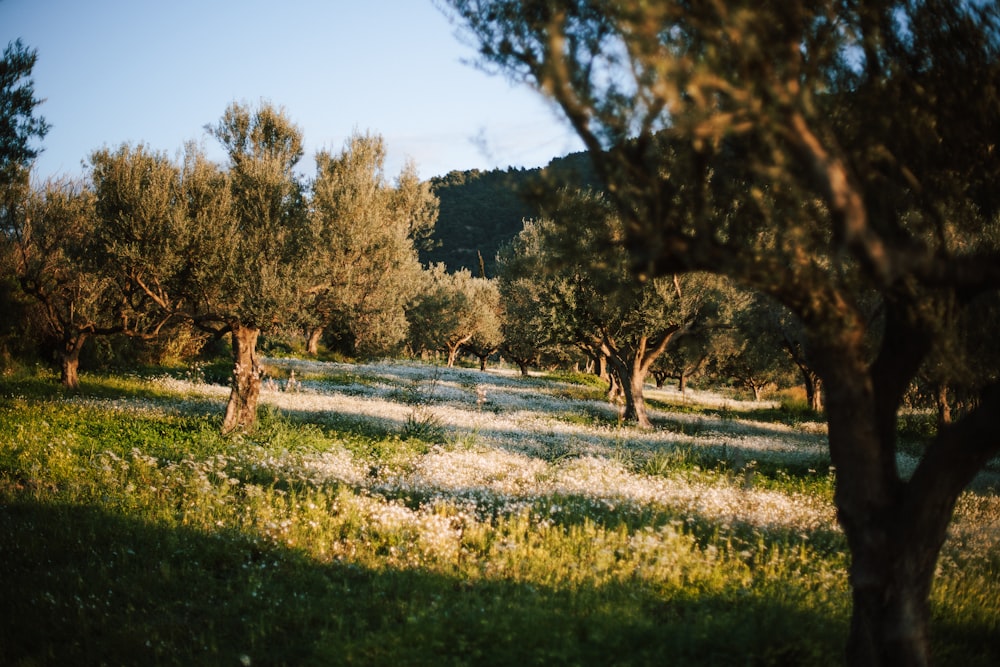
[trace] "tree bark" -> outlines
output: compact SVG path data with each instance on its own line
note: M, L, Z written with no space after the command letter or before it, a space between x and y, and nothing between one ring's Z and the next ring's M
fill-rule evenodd
M250 430L255 423L262 378L261 370L256 353L256 344L260 331L257 327L235 324L231 330L234 364L231 392L222 427L222 433L227 434L239 429Z
M595 363L593 371L596 376L608 383L608 395L609 399L615 398L617 394L616 385L616 379L608 369L608 359L607 355L598 353L592 359Z
M896 416L906 385L916 370L926 344L906 330L906 326L887 318L885 341L877 361L869 367L862 337L841 346L818 346L817 365L827 391L826 404L831 456L837 472L835 506L853 557L849 569L853 606L847 652L847 664L863 666L903 665L923 667L930 663L929 623L930 617L929 596L938 557L958 498L976 473L997 452L1000 392L989 393L976 411L939 432L908 481L900 478L896 463Z
M64 341L60 356L60 381L65 388L76 391L79 387L78 369L79 365L79 356L86 339L86 334L80 333Z
M455 341L449 341L445 343L448 357L447 366L450 367L454 367L459 353L463 345L464 345L472 339L473 335L469 334Z
M948 397L948 387L947 383L942 381L937 384L936 390L937 420L939 429L951 423L952 419L951 414L951 410Z
M608 384L607 395L609 401L615 401L624 395L623 387L623 383L621 379L615 371L608 371L605 378Z
M652 428L652 424L648 416L644 396L644 389L646 373L637 368L627 381L622 382L625 393L626 405L625 420L634 419L639 428Z
M822 383L818 375L812 370L804 366L799 366L803 377L809 408L815 412L822 412L823 408L822 393Z
M866 392L862 386L836 387L830 381L828 405L831 453L838 472L835 499L839 519L849 543L852 557L849 571L853 604L848 643L848 664L863 666L903 665L924 667L930 663L929 631L930 612L928 599L938 553L945 537L947 518L937 527L916 508L930 503L950 517L958 494L951 497L901 482L895 475L895 463L885 460L886 444L880 441L871 400L860 400Z
M318 347L323 331L323 327L318 327L311 329L308 333L306 347L306 353L309 355L314 357L318 355Z
M644 399L644 386L647 373L637 359L626 360L613 354L609 359L613 369L611 375L617 377L619 381L619 386L625 400L624 420L634 422L641 428L651 428L652 424L649 420Z

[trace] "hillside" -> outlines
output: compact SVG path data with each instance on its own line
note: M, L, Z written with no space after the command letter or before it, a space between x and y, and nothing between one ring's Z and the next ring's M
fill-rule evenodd
M432 238L435 247L421 252L421 261L425 263L443 262L451 272L466 268L479 276L481 254L486 276L493 277L495 270L495 258L499 248L521 231L523 220L539 216L539 206L532 192L564 183L592 183L596 181L586 153L577 153L554 159L543 169L523 169L454 171L431 180L433 189L440 201L440 214Z

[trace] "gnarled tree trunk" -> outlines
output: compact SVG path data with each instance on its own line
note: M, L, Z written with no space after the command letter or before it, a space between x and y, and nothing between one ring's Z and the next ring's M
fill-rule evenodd
M614 367L614 374L618 376L625 401L625 411L623 417L626 421L633 421L641 428L651 428L652 424L647 414L644 393L645 378L647 374L638 363L628 363L623 360L612 358L611 362Z
M63 341L63 345L60 351L60 380L62 385L68 389L75 390L79 388L78 367L79 369L79 356L86 339L86 333L80 333Z
M634 422L641 428L651 428L652 426L647 414L644 396L644 390L645 380L648 374L648 365L644 366L641 352L636 352L632 354L617 352L608 355L608 359L612 371L610 375L618 380L618 387L622 394L625 401L624 420Z
M323 332L323 327L317 327L309 330L308 332L306 346L306 353L311 356L317 356L319 343Z
M231 391L222 427L222 433L230 433L238 429L249 430L255 425L257 408L261 385L261 370L256 353L256 344L260 331L257 327L234 324L231 331L234 363Z
M847 664L863 666L903 665L924 666L930 663L929 623L930 615L929 597L937 561L958 497L975 475L996 452L1000 388L986 393L980 405L970 414L939 431L908 481L900 477L896 462L897 414L905 390L928 346L889 307L881 353L870 366L863 337L815 346L817 366L824 380L831 458L837 472L835 499L839 521L848 539L852 560L849 571L853 597L853 609L847 653Z
M654 362L661 356L676 333L682 329L682 325L676 324L668 327L652 340L646 336L639 336L637 340L621 346L616 346L609 338L605 338L602 346L613 369L612 375L619 379L626 403L624 417L625 421L633 421L641 428L651 428L652 424L647 414L644 393L645 381Z
M473 335L469 334L456 340L450 340L445 343L445 345L447 352L447 367L454 367L461 349L468 341L472 339Z
M879 435L878 416L872 409L871 386L860 382L841 386L829 381L827 405L831 454L837 470L837 489L835 497L838 515L851 549L850 579L853 597L853 608L848 645L848 665L927 665L930 660L928 630L930 615L928 598L938 553L944 540L946 527L958 494L936 493L930 488L923 491L932 495L921 499L915 498L916 487L902 482L896 476L895 462L886 458L895 448L887 446ZM921 512L915 512L916 505L924 505L932 498L945 519L922 525ZM872 466L872 457L880 462Z

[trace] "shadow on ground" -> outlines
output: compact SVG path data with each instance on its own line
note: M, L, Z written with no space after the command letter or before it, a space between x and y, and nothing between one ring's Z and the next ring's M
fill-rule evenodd
M168 664L197 665L338 665L467 665L838 664L844 626L793 606L734 590L732 596L701 596L695 591L668 600L635 583L611 587L570 586L557 590L504 580L471 580L421 571L373 570L342 563L319 563L294 550L262 544L248 536L226 532L215 534L143 523L90 507L18 503L0 508L0 612L6 620L0 627L0 663L7 665Z

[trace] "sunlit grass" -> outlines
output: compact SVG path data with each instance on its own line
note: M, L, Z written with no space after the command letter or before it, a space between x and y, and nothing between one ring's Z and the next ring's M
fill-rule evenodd
M229 439L218 434L225 389L179 377L85 377L79 393L62 392L49 377L0 383L0 579L6 623L0 630L0 664L740 664L841 664L849 607L846 549L832 510L833 481L820 434L729 415L654 410L655 433L639 432L608 418L592 397L567 398L565 377L554 382L416 365L349 365L270 361L306 380L298 391L264 390L259 428ZM964 496L942 558L934 596L935 650L942 664L995 664L1000 655L1000 506L995 493Z

